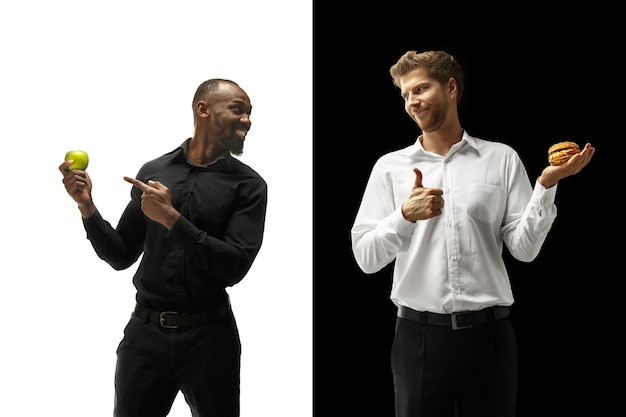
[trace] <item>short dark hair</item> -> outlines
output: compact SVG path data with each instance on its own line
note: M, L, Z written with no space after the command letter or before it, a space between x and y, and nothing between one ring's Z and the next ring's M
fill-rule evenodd
M213 78L205 81L200 84L197 89L194 95L192 103L192 108L195 115L195 110L196 104L200 101L206 101L217 91L222 83L229 83L238 87L240 86L234 81L228 79L218 78Z

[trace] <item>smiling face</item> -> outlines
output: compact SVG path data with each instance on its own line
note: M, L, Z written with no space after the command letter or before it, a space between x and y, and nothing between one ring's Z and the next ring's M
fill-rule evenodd
M207 163L227 153L240 156L243 152L243 148L246 135L251 126L250 118L252 107L247 93L234 82L229 80L214 78L203 82L197 89L193 99L192 105L194 113L194 135L188 157L196 164Z
M451 105L456 105L452 98L448 93L447 86L443 86L435 79L429 76L427 69L420 67L409 72L403 75L399 78L399 84L401 95L404 100L405 110L410 117L415 121L423 132L430 132L439 129L445 122L448 116Z
M245 137L251 126L251 122L250 118L252 107L248 95L239 87L230 83L222 82L218 90L206 102L211 114L209 121L212 133L220 144L231 153L235 155L241 155L243 152Z

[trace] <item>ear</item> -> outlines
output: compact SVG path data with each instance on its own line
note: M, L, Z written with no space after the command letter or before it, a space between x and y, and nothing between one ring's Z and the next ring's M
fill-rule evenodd
M204 101L200 101L196 104L195 108L196 116L199 118L208 118L209 114L210 114L210 110L207 104Z
M456 81L454 78L450 78L448 81L448 85L447 85L449 93L452 97L453 93L455 96L457 92L457 86Z

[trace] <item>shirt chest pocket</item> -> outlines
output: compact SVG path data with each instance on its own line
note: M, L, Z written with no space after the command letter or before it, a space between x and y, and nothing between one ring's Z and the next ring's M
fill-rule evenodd
M491 223L495 221L501 213L504 200L503 192L501 187L495 185L479 184L473 184L470 188L468 212L469 217L478 221L486 223Z

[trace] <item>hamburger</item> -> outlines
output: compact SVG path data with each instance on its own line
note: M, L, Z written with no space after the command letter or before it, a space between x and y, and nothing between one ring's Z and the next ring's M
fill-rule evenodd
M560 165L566 162L574 155L580 152L580 146L574 142L568 141L564 141L555 144L551 146L548 150L548 161L550 165L555 166Z

